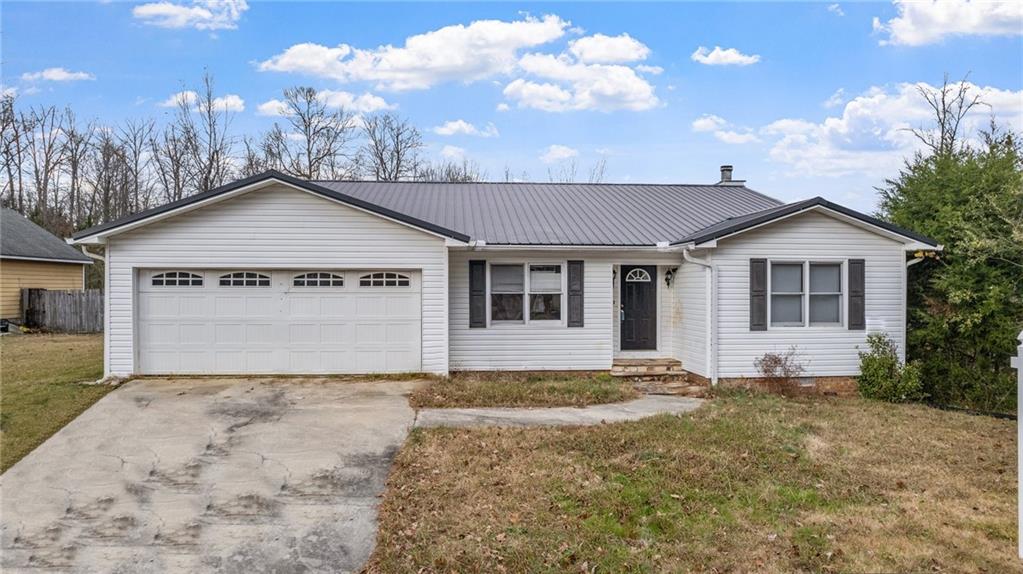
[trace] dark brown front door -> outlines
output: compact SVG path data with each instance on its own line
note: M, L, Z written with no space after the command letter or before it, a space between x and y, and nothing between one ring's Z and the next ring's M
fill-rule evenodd
M620 271L621 323L620 327L621 350L653 350L657 348L656 333L656 279L657 275L656 266L632 266L622 265Z

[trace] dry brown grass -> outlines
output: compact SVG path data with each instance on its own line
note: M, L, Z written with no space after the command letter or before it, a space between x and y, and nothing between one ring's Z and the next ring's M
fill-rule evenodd
M7 469L94 403L114 388L107 385L84 385L79 383L95 381L103 376L103 334L93 335L7 335L0 340L0 440L0 473Z
M415 432L397 459L381 509L379 542L369 568L372 572L681 571L714 572L1019 572L1015 546L1015 426L1012 422L905 405L891 405L855 399L784 399L767 395L725 395L691 415L585 428L540 429L428 430Z
M409 397L413 408L494 407L534 407L581 406L630 400L639 396L631 383L612 377L606 373L570 372L529 373L505 372L462 372L453 374L450 378L437 380L419 389Z

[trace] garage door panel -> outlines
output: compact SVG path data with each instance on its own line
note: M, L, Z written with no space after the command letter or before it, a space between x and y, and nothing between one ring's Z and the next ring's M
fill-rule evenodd
M240 295L232 296L214 296L214 318L240 317L244 316L246 307L244 298Z
M245 325L245 343L248 345L272 345L276 343L275 330L275 325L271 323L263 324L249 324Z
M292 286L294 276L302 271L261 271L272 278L270 287L221 286L217 278L227 272L214 270L195 271L205 277L204 286L155 286L147 281L159 270L139 272L138 312L139 358L140 372L158 374L181 373L358 373L418 371L421 364L421 301L419 273L411 273L412 286L359 286L359 273L348 272L344 286Z

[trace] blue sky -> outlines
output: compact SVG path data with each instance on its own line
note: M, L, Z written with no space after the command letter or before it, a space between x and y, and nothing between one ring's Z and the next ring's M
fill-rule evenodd
M107 3L3 3L2 11L3 87L18 92L20 105L71 105L80 116L111 124L129 118L166 118L171 110L160 103L197 84L205 68L213 74L225 105L233 110L232 132L256 135L273 124L272 102L286 86L309 85L332 94L330 101L367 114L385 107L408 117L423 130L430 157L469 158L479 163L493 179L503 178L505 168L536 181L574 161L582 178L598 158L607 158L607 181L714 183L720 164L731 163L751 187L787 201L819 195L865 211L874 208L874 186L895 175L902 158L917 148L905 127L921 125L929 117L914 84L939 85L946 72L955 81L966 76L991 107L977 111L970 124L983 125L991 113L1018 130L1023 129L1023 11L1018 4L981 4L957 0L941 4L843 3L612 4L554 3L285 3L205 2Z

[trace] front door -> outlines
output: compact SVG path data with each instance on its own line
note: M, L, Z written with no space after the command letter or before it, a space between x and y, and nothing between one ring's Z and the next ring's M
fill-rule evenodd
M656 325L657 304L656 299L656 266L633 266L623 265L620 270L621 284L620 290L621 304L620 320L621 350L655 350L657 346Z

